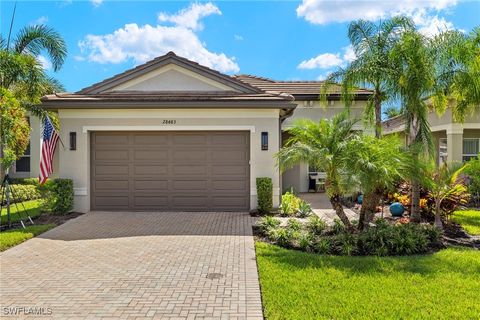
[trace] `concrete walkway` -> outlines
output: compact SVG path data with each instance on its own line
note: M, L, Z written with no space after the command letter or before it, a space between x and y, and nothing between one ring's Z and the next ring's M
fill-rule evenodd
M334 219L338 219L338 217L333 209L326 193L302 193L298 196L312 205L312 211L321 218L329 225L333 225ZM359 215L352 210L344 207L345 214L346 214L350 221L357 220L359 219Z
M14 308L37 308L49 319L255 319L262 319L262 307L251 225L253 220L247 213L125 213L93 212L69 221L63 225L0 254L0 318L6 318L14 312ZM40 318L20 310L14 318Z

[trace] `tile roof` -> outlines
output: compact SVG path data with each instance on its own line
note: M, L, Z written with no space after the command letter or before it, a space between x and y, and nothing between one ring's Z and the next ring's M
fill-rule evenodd
M292 95L296 97L303 95L319 95L324 83L323 81L279 81L267 78L250 75L237 75L233 76L243 82L266 91L284 92ZM329 94L338 95L341 93L341 89L339 85L333 85L329 90ZM358 88L355 92L357 95L368 96L372 94L371 90Z

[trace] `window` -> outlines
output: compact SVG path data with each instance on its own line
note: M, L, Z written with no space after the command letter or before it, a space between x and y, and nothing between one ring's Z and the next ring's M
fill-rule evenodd
M473 158L477 157L480 151L480 138L467 138L463 139L463 155L462 159L463 161L467 161Z
M439 148L438 152L439 158L439 165L443 165L442 164L447 162L447 155L448 157L447 148L447 139L445 138L440 138L439 141Z
M30 162L31 158L30 151L30 143L29 143L26 149L24 154L20 159L16 161L15 167L15 171L18 172L30 172Z

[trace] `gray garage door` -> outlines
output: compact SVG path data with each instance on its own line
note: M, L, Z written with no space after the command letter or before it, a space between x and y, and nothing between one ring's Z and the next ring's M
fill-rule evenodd
M96 132L91 134L91 202L92 210L102 210L171 211L233 211L249 209L249 132Z

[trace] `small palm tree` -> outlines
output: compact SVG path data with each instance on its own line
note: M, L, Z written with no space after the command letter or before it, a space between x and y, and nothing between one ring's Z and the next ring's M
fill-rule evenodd
M360 189L364 195L359 220L359 229L363 230L366 224L371 221L375 213L381 198L386 191L394 187L395 183L406 177L409 173L412 166L410 159L409 154L404 151L399 139L395 136L387 137L379 139L369 136L357 136L350 141L352 147L347 148L348 152L346 163L346 170L356 181Z
M353 22L349 25L348 36L356 56L356 59L349 64L346 68L341 68L337 71L333 73L327 78L325 89L325 94L331 84L338 82L342 84L342 95L348 108L354 98L353 89L360 87L369 87L373 89L373 93L369 101L365 110L365 118L370 121L374 118L375 128L375 134L378 139L381 135L381 107L383 102L390 98L389 84L393 66L390 60L390 51L400 39L402 32L414 29L414 24L411 19L403 16L400 16L382 21L378 24L364 20L358 20Z
M430 190L430 195L435 199L435 225L438 229L443 230L442 215L442 202L450 197L467 193L467 189L463 181L459 176L467 166L460 163L452 163L448 164L444 164L441 166L434 169L428 177L429 177L428 185Z
M347 158L349 142L356 134L352 129L356 121L348 120L346 113L341 113L331 119L323 119L318 122L306 119L302 119L295 122L293 126L286 131L292 136L286 141L285 145L276 155L279 165L282 171L295 165L301 162L307 162L323 169L326 173L326 181L325 186L331 204L337 215L346 227L347 226L351 230L352 226L345 213L341 201L341 197L348 188L345 170L345 165Z

